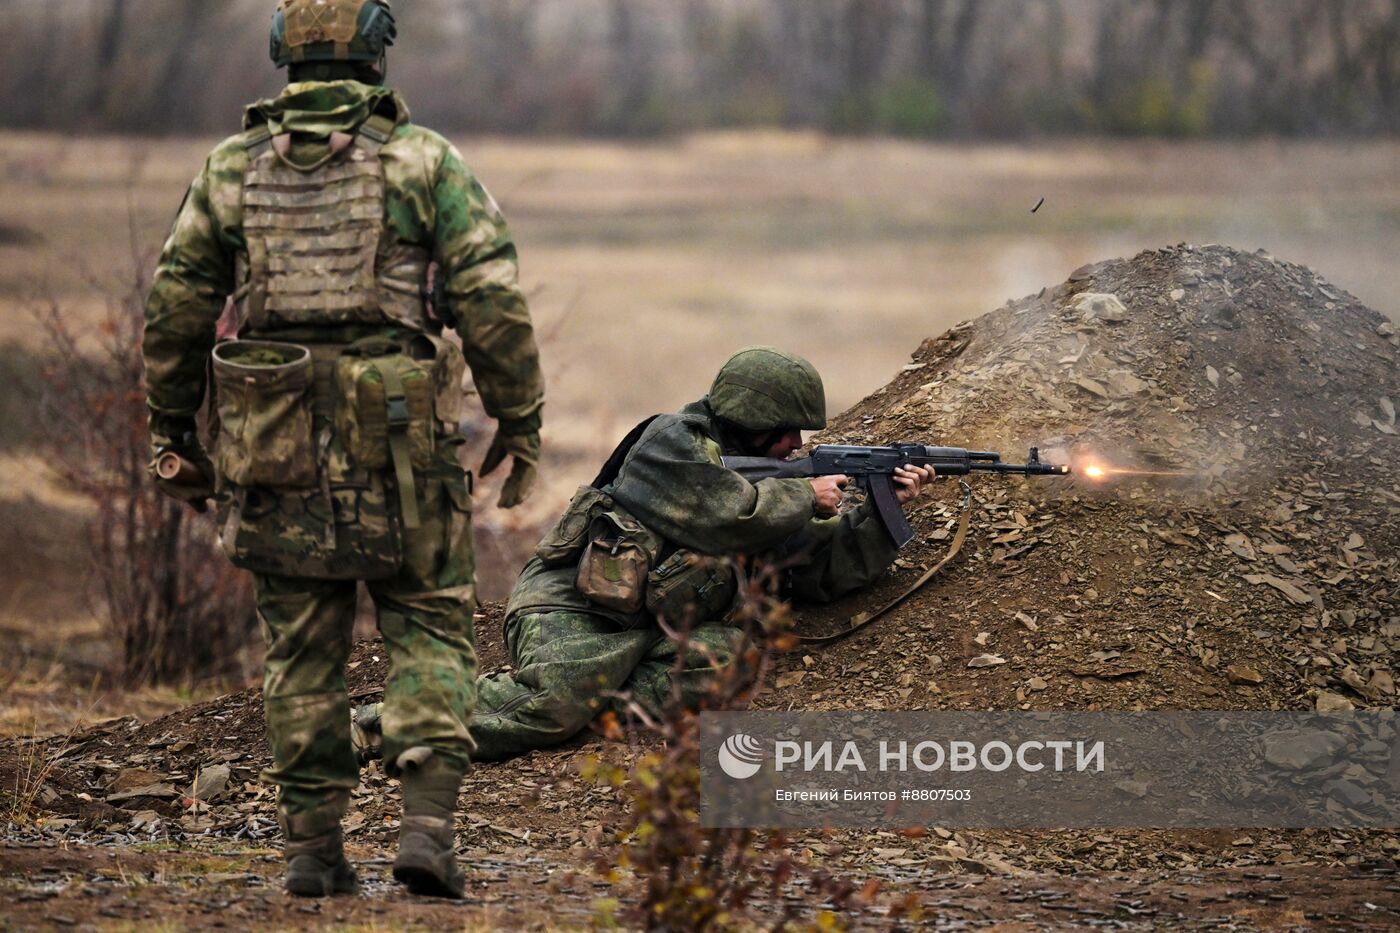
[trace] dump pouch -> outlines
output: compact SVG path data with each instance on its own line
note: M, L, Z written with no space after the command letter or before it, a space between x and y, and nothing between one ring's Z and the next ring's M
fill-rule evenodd
M728 615L737 593L737 581L729 560L682 549L676 551L662 561L648 574L645 604L649 613L672 624L694 625L701 622L719 620Z
M217 345L213 352L213 373L216 389L219 428L213 460L218 473L234 485L294 488L315 486L317 479L317 459L312 428L312 405L313 363L308 348L287 343L236 340Z
M662 545L662 540L615 503L591 520L579 564L576 587L581 594L598 605L627 614L640 613L645 601L648 575Z
M578 560L582 552L590 526L595 518L614 504L610 497L593 486L580 486L557 524L541 540L535 551L537 557L547 566L556 567L572 563Z
M434 408L437 420L449 425L455 425L462 420L465 414L466 394L463 389L463 382L466 372L466 361L462 350L458 345L440 336L417 335L415 341L427 341L433 349L432 377L435 394Z

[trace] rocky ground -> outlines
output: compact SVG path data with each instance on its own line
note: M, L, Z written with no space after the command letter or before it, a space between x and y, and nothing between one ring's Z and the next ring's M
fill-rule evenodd
M892 382L837 418L820 440L868 444L908 440L994 450L1019 460L1029 445L1076 466L1075 479L974 480L972 537L943 574L873 626L831 646L786 656L760 706L787 709L1340 709L1393 707L1400 628L1400 480L1395 402L1400 398L1400 340L1385 319L1301 266L1221 247L1178 246L1080 269L1067 281L927 340ZM148 722L116 720L85 732L0 748L0 789L10 790L10 828L0 847L1 928L174 926L583 927L633 890L626 873L611 882L587 868L618 816L616 793L580 779L579 767L594 755L626 762L638 749L586 737L565 748L475 770L465 787L461 841L476 882L467 906L434 905L372 896L305 906L278 894L272 797L255 779L266 758L258 693L249 690ZM889 891L922 891L935 926L1033 929L1072 926L1276 929L1393 928L1400 922L1400 834L1375 831L990 832L936 826L918 834L855 832L795 834L787 843L800 857L861 882L880 878ZM901 590L942 554L957 519L959 494L951 482L911 516L919 537L876 591L802 615L803 632L832 633ZM385 893L397 815L395 783L369 765L346 827L371 895ZM384 674L383 654L374 642L358 645L349 673L354 694L372 697ZM497 605L478 620L484 667L504 666ZM857 925L881 923L878 910L852 918Z

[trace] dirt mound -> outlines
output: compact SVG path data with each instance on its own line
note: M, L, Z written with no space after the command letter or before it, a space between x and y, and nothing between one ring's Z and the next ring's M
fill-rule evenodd
M1400 639L1400 470L1396 459L1397 338L1383 318L1302 267L1224 248L1181 246L1087 267L1053 290L1019 300L924 343L894 381L836 419L821 440L868 443L914 440L996 450L1018 459L1031 444L1085 467L1185 475L1109 474L1102 479L974 479L973 533L956 563L891 614L842 643L785 658L764 707L812 709L964 709L1335 708L1394 705L1393 662ZM146 723L120 721L18 753L53 760L41 806L62 816L55 830L120 844L161 835L258 839L275 835L271 793L254 779L266 760L259 694L250 690ZM955 833L941 829L923 838L890 840L890 833L843 833L807 840L836 869L864 873L1117 870L1298 863L1359 865L1400 855L1396 834L1352 832ZM626 746L575 745L480 769L467 780L464 838L530 852L584 852L619 801L609 790L578 783L579 754L630 757ZM803 615L809 631L834 632L904 588L941 555L957 519L959 494L952 483L911 514L918 537L875 591ZM372 765L355 795L347 832L357 845L385 845L395 825L394 784ZM358 645L348 674L352 694L368 699L382 683L386 664L379 644ZM504 665L498 604L477 621L484 670ZM205 806L188 800L201 772L214 788Z
M1400 481L1396 419L1398 341L1391 323L1303 267L1222 247L1179 246L1084 267L1058 287L1015 302L925 342L894 381L838 417L819 440L862 444L913 440L1001 451L1011 459L1038 442L1045 456L1070 460L1079 474L1071 480L974 479L974 533L960 561L871 630L786 672L775 703L839 707L936 708L1294 708L1393 704L1393 663L1400 640L1397 558ZM955 520L957 492L913 515L918 538L880 589L808 616L812 630L834 631L906 585L939 556ZM1085 475L1090 466L1108 471L1101 480Z

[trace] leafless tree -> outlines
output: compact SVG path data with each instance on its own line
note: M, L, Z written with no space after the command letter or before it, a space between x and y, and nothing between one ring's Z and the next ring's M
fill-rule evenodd
M393 55L410 100L444 129L635 134L756 120L857 131L889 132L893 103L924 92L942 107L943 117L920 132L974 135L1038 132L1364 133L1400 130L1400 0L629 0L419 0L399 10L402 33ZM0 116L8 125L166 132L223 129L244 99L277 86L261 58L270 0L10 0L10 53L0 61Z

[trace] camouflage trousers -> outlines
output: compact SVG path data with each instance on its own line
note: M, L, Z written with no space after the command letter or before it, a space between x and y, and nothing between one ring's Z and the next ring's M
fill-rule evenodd
M475 572L469 497L462 472L456 471L418 479L420 528L404 532L404 563L395 577L367 582L390 663L383 714L385 761L391 772L400 753L422 745L465 772L473 746L467 726L474 706L477 663L474 644ZM254 574L258 612L267 640L263 704L273 763L263 776L279 788L279 815L288 838L311 838L337 826L360 773L351 742L345 667L350 653L356 603L356 581L337 581Z
M565 610L515 616L506 625L506 642L517 672L478 679L479 706L470 730L477 747L475 759L486 761L502 760L567 740L615 701L603 695L608 691L625 691L646 708L658 712L671 704L678 645L652 626L627 631L608 619L586 613ZM726 624L713 622L694 627L679 675L678 700L692 706L704 693L716 670L739 663L744 651L744 632Z

